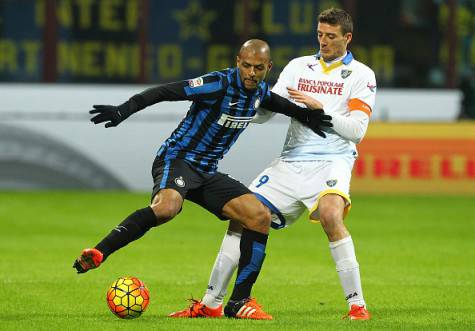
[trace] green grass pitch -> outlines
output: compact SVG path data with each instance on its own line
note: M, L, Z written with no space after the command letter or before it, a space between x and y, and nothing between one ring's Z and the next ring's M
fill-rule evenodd
M195 205L186 202L183 212L170 223L149 232L146 236L114 254L100 268L78 276L72 268L73 261L83 248L93 246L129 213L146 205L149 195L128 193L52 192L23 193L17 192L0 192L0 330L237 330L464 330L475 329L475 197L353 196L353 208L346 221L354 239L361 270L365 296L374 319L366 322L352 322L341 319L347 309L328 248L328 244L320 225L311 224L303 219L290 228L271 232L263 270L252 292L276 320L271 321L248 321L223 319L172 319L165 317L168 313L185 307L190 296L201 297L206 286L210 270L227 225ZM106 291L114 279L125 275L137 276L145 282L151 292L151 304L143 316L135 320L120 320L110 313L105 302Z

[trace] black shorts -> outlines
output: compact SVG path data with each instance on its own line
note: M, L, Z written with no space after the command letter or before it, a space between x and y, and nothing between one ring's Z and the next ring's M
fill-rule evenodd
M162 189L166 188L178 191L183 198L195 202L218 217L223 220L228 219L222 215L222 209L227 202L235 198L245 194L252 193L248 188L238 181L225 174L218 172L212 175L203 173L197 170L183 159L164 160L156 158L153 164L152 171L154 183L152 198Z

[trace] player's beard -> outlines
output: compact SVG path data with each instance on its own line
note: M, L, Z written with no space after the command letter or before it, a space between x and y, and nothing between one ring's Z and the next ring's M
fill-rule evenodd
M248 90L256 90L258 85L258 81L249 79L245 79L244 82L244 87ZM250 83L250 86L246 85L246 81L249 85Z

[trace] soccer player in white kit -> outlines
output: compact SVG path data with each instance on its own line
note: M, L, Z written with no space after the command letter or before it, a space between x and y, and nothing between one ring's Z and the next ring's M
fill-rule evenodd
M332 117L333 128L326 130L326 138L320 137L292 118L281 155L251 183L250 188L264 205L272 211L272 227L276 229L290 226L307 208L310 220L321 224L329 240L330 249L349 309L347 316L352 320L366 320L370 318L363 295L358 264L352 239L343 221L351 205L349 190L352 168L357 155L355 144L359 143L365 135L375 100L376 82L374 73L370 68L354 59L347 47L352 38L353 25L351 16L343 10L331 8L324 11L318 16L317 32L320 49L317 55L301 57L291 60L282 72L273 90L277 94L313 109L321 109ZM231 277L237 267L240 255L240 224L231 221L212 270L207 292L201 301L195 300L189 308L170 314L171 317L214 317L222 315L222 303ZM261 111L254 121L259 123L267 121L273 114ZM245 315L253 312L243 311L237 313Z

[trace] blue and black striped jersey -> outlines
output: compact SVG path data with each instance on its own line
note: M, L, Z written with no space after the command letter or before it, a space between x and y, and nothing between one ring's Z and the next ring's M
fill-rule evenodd
M182 87L186 99L193 101L191 106L184 118L168 139L163 143L157 153L158 157L164 160L168 160L177 158L185 160L202 172L210 174L216 172L218 162L230 148L251 121L261 103L270 97L270 90L267 83L261 82L256 90L250 91L243 88L237 67L221 71L213 72L198 78L183 82Z

